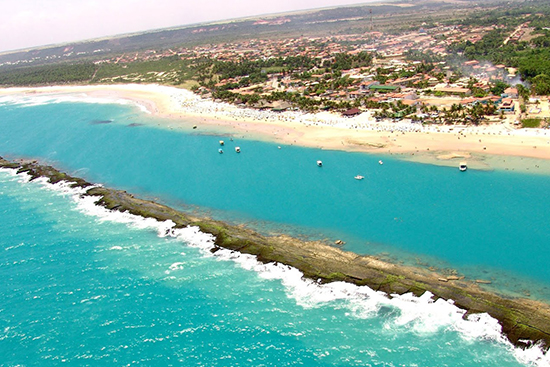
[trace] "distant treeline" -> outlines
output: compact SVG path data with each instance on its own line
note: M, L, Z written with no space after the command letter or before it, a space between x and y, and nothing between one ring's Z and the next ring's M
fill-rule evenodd
M99 65L91 63L69 63L35 66L29 66L16 68L0 69L0 86L27 86L76 83L155 83L178 85L193 79L195 72L192 62L173 56L147 61L139 61L127 63L106 63Z
M525 18L538 14L550 15L550 5L547 0L532 0L524 2L512 1L498 4L498 8L495 9L495 3L489 1L485 4L480 2L475 5L488 10L476 12L460 22L463 26L490 26L498 24L502 24L504 19L507 26L516 26L523 23L527 20L532 20ZM530 25L537 27L536 22Z
M5 86L19 86L36 85L59 84L78 83L87 82L91 80L98 66L91 63L80 63L78 64L61 64L26 67L4 70L0 71L0 85Z

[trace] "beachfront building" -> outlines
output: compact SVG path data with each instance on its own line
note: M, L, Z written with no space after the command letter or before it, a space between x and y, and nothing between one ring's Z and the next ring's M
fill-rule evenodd
M518 99L518 97L519 97L517 88L513 87L508 87L510 88L505 89L503 95L502 93L502 97L507 98L514 99Z
M342 115L345 117L353 117L358 115L362 113L358 108L352 108L343 112Z
M508 98L507 99L503 99L500 105L499 106L498 111L501 112L507 113L511 113L515 111L515 105L513 100Z

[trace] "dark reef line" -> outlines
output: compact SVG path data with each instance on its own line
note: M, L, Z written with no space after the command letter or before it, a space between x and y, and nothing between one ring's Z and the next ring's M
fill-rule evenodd
M0 157L0 167L16 169L19 173L26 172L34 179L45 176L52 183L66 181L73 187L88 188L83 195L98 197L98 204L107 208L161 221L172 220L178 228L189 226L198 226L202 232L209 233L215 236L215 251L221 247L240 252L255 255L259 261L266 263L277 262L294 267L303 272L304 277L323 282L344 281L382 291L389 295L396 294L412 293L419 296L428 291L432 293L435 299L453 300L456 306L467 311L466 315L485 312L499 321L503 332L515 346L526 347L538 342L546 351L550 346L550 305L542 302L521 298L509 298L482 289L473 280L461 279L457 277L446 277L426 269L389 263L372 256L362 256L336 248L321 242L308 242L285 236L270 237L261 235L251 230L206 218L197 218L152 201L139 199L124 191L94 186L83 179L70 176L50 166L27 160L8 161Z

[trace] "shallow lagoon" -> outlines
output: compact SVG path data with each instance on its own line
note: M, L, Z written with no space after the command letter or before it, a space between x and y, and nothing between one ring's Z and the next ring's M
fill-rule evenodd
M203 234L183 230L179 238L158 237L162 227L145 220L132 220L119 213L109 213L96 208L88 201L76 200L67 190L45 188L38 182L25 183L5 171L0 171L0 218L3 224L0 239L0 294L3 300L0 310L0 353L4 365L26 365L55 366L63 363L93 366L116 365L255 366L446 366L521 366L515 358L526 358L530 353L521 353L501 341L493 320L484 317L478 322L465 321L455 307L441 300L434 304L426 298L397 297L391 300L376 292L341 283L320 286L301 280L298 272L280 267L260 265L249 257L236 255L222 250L212 255L203 244L208 241Z
M245 223L263 232L283 232L315 238L343 239L346 249L360 253L379 254L392 260L458 270L470 277L492 280L494 287L527 294L537 298L550 299L548 287L550 250L546 245L550 236L550 229L545 223L546 208L550 207L550 181L547 176L503 171L480 171L472 170L462 173L455 168L408 162L391 157L286 146L244 139L238 136L201 135L200 129L185 132L153 127L155 120L126 105L64 103L34 105L6 104L0 107L0 152L7 157L30 157L44 159L65 170L94 182L125 189L188 210L195 210L237 223ZM224 154L218 154L220 138L225 141ZM234 146L241 146L241 154L234 153ZM317 167L316 160L323 160L323 168ZM366 177L360 181L353 179L358 174Z
M107 221L80 214L94 210L72 202L69 195L46 191L37 183L26 184L0 171L0 215L3 222L0 261L3 302L0 314L0 350L6 364L57 365L62 362L102 365L115 361L120 364L249 365L391 365L516 366L515 356L526 357L497 340L494 321L464 322L455 308L443 302L435 304L426 299L397 298L390 301L374 292L336 284L321 287L303 282L290 270L262 267L250 259L229 254L213 256L199 247L200 235L193 234L184 239L158 238L156 229ZM120 188L179 207L239 223L246 223L265 232L286 232L316 238L344 239L348 249L364 253L387 253L391 259L456 267L478 277L498 276L496 284L519 275L542 280L545 287L545 244L549 236L543 220L548 201L544 194L548 188L547 177L497 171L489 172L470 170L462 174L455 168L438 167L383 157L384 165L377 164L380 157L276 145L226 136L225 154L218 154L218 136L201 136L200 129L186 133L150 127L155 121L126 106L60 103L23 107L19 105L0 105L0 156L39 158L89 180ZM357 173L366 176L361 182L353 179ZM235 144L241 147L242 154L232 152ZM319 158L325 163L321 169L315 165Z

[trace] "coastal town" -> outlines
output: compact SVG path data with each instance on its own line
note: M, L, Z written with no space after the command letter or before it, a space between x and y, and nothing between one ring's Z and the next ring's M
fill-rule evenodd
M270 37L247 37L229 41L213 41L220 32L234 32L239 24L233 22L198 26L188 30L188 34L204 36L212 42L186 46L149 48L132 52L114 53L102 48L85 50L69 44L56 54L50 52L46 57L35 51L32 58L3 63L0 67L13 67L15 71L3 81L0 72L0 85L40 85L57 73L64 83L91 84L125 84L132 83L169 85L192 90L204 99L215 102L225 102L250 109L274 111L330 112L339 116L351 117L367 113L371 119L435 125L505 125L508 129L527 128L547 128L550 122L548 66L543 54L537 55L536 50L545 51L550 39L550 25L541 7L541 12L518 11L517 17L504 13L498 18L489 11L476 18L470 13L464 20L416 21L405 29L377 27L381 20L391 24L391 14L375 16L373 21L372 10L364 11L363 17L326 20L334 23L363 22L360 31L333 32L327 35L277 36L276 31L297 21L292 15L258 18L248 23L248 28L261 35L266 29L275 34ZM27 65L58 62L61 69L42 69L36 73ZM66 65L63 61L76 58L87 58L87 64ZM315 20L304 25L314 26ZM525 56L525 50L534 50ZM46 78L43 82L35 76Z
M96 0L99 14L90 5L67 14L60 4L48 6L63 15L56 24L67 22L66 34L78 31L74 25L101 14L101 32L116 24L162 16L176 15L178 24L114 35L3 52L0 45L0 201L2 224L0 267L5 275L1 293L7 301L0 314L4 342L3 365L58 363L185 365L298 365L525 366L550 367L550 246L550 228L544 220L550 201L550 4L548 0L399 0L343 5L334 0L324 8L290 7L276 14L260 1L245 7L262 6L265 11L248 14L243 4L169 2L122 4L119 14L106 0ZM44 33L50 32L53 17L33 3L32 19L46 18ZM221 20L198 20L200 8L209 14L223 12ZM180 11L193 17L193 23L182 23ZM8 8L10 18L24 19L22 14ZM241 8L241 18L231 18L230 10Z
M490 32L501 31L504 26L452 26L436 24L396 36L372 30L364 34L265 40L255 39L239 42L203 45L190 48L170 49L162 51L149 50L96 61L98 65L108 64L121 65L173 58L187 61L200 70L189 87L204 98L264 110L282 111L299 109L309 112L330 110L348 116L355 116L369 110L376 119L450 125L463 124L504 124L514 127L547 127L550 116L548 96L532 94L527 83L522 82L518 69L504 64L495 65L487 61L469 60L460 53L450 55L449 50L459 43L473 45ZM173 83L177 81L178 71L135 73L97 80L96 83L138 82ZM536 37L535 28L525 21L510 32L504 43L527 42ZM274 23L279 24L289 21L279 17ZM271 25L265 20L257 23Z

